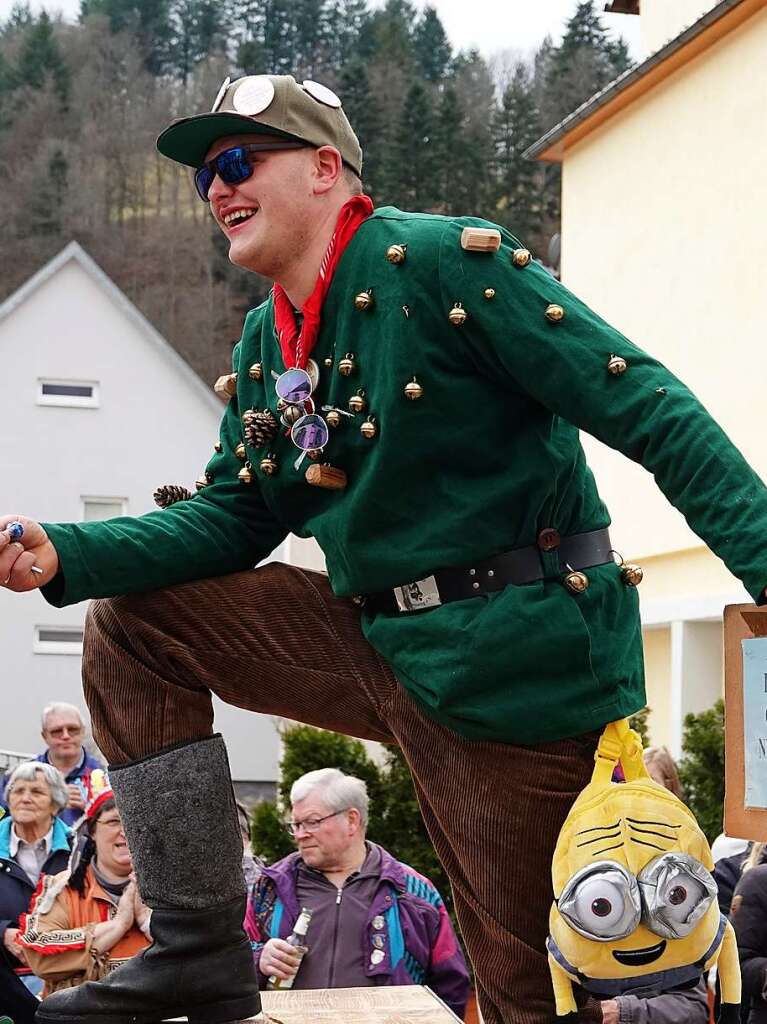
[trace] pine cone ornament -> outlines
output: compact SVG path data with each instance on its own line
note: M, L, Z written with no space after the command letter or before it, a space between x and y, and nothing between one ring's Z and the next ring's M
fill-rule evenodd
M190 499L192 497L192 493L188 488L177 485L169 484L158 487L155 491L153 496L155 502L160 508L165 509L177 502Z
M262 448L271 442L278 432L279 425L277 420L270 410L255 411L243 418L244 424L244 434L247 444L255 448Z

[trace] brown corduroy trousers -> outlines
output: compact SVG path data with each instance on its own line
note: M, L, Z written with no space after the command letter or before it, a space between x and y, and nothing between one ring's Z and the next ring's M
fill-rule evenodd
M434 722L419 709L361 633L358 609L351 601L335 597L325 576L275 562L260 569L91 604L86 631L83 670L86 699L91 712L95 738L113 765L145 756L173 744L209 736L213 719L211 691L231 705L360 737L400 745L409 764L428 831L451 880L458 919L475 972L480 1006L486 1024L554 1024L555 1014L544 944L551 898L550 865L558 831L575 797L590 779L597 736L593 734L531 747L469 741ZM585 1001L579 1020L591 1022L603 1020L598 1002Z

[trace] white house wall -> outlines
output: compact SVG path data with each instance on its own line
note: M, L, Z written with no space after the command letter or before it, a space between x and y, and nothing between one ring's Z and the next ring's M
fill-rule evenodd
M52 521L82 520L82 495L126 498L126 511L134 516L153 509L152 491L161 483L178 483L193 487L218 435L221 406L163 340L142 325L141 318L119 293L112 294L75 259L66 263L0 319L0 480L0 509ZM0 749L36 751L39 747L39 710L49 700L67 700L82 705L79 656L32 653L35 625L83 625L85 603L57 611L36 594L17 596L0 590L0 647L2 654ZM274 780L277 776L278 739L271 719L224 707L217 715L217 725L229 737L233 777L248 780ZM100 397L99 408L65 408L35 404L39 378L98 381Z

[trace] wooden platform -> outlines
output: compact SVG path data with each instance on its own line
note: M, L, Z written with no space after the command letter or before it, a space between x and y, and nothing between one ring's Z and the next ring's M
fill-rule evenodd
M251 1019L252 1024L453 1024L460 1019L436 996L428 988L416 986L262 992L263 1014Z

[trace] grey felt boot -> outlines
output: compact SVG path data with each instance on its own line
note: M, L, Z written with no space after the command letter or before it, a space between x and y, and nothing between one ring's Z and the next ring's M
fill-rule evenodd
M258 982L250 944L242 928L245 912L245 888L242 873L242 846L225 746L220 735L173 747L140 761L110 768L110 779L124 825L142 898L152 910L150 928L154 944L100 980L54 993L42 1002L35 1019L41 1024L151 1024L174 1017L187 1017L191 1024L220 1024L260 1013Z

